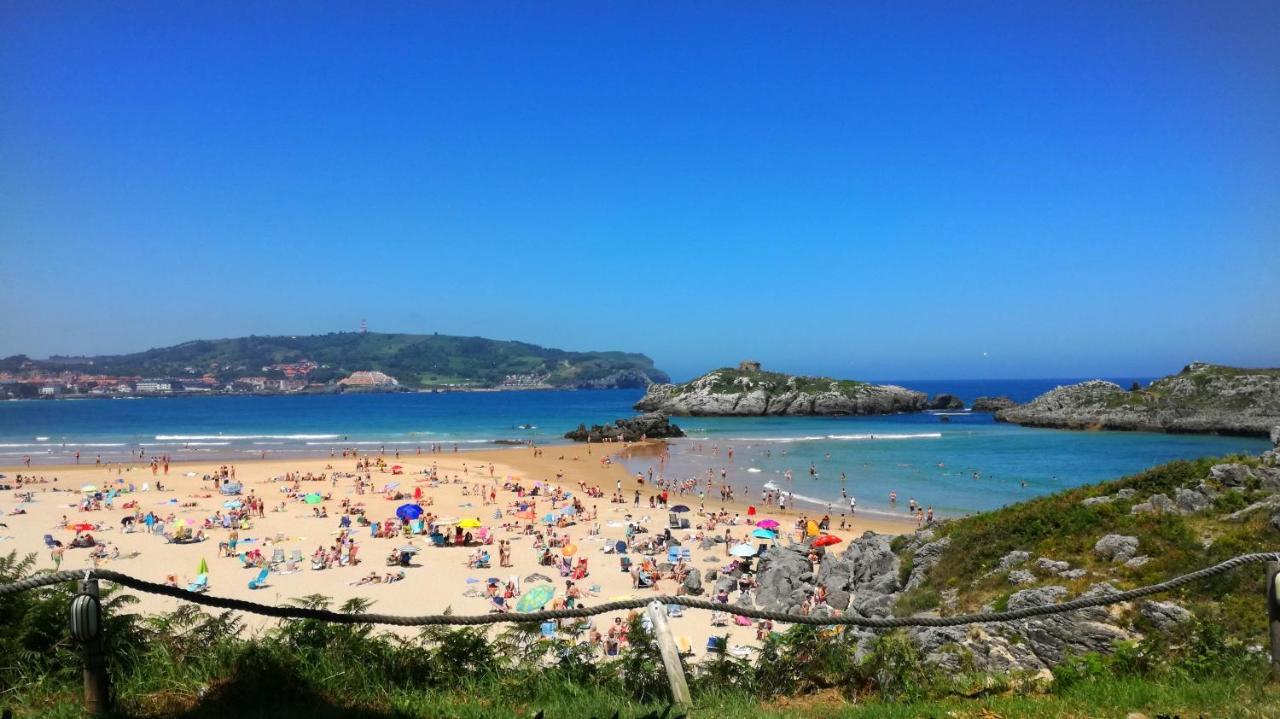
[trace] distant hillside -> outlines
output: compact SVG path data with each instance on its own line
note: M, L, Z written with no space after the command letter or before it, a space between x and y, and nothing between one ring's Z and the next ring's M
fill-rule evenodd
M229 339L201 340L131 354L84 357L52 357L47 360L30 360L21 356L0 360L0 371L38 370L51 371L79 371L120 376L173 377L213 374L221 381L281 373L275 366L309 361L318 365L305 375L310 382L329 382L359 370L378 370L398 379L402 386L417 388L447 386L499 387L534 387L543 386L585 388L644 387L653 382L670 382L667 374L655 368L652 360L643 354L619 352L571 352L519 342L460 336L347 332L308 336L253 336Z

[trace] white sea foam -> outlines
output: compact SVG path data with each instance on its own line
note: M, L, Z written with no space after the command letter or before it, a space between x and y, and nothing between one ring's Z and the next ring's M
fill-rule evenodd
M72 443L72 446L95 447L116 447L127 446L126 443L84 443L80 444Z
M762 470L758 468L752 467L746 470L747 472L752 473L760 473Z
M337 439L343 436L338 434L298 434L276 435L269 434L235 435L213 434L215 435L156 435L155 439L161 441L167 440L172 441L225 440L235 441L242 440L280 439L285 440L308 440Z
M760 442L783 443L815 441L857 441L880 440L896 440L938 438L942 438L942 433L937 432L929 433L914 433L836 434L816 436L776 437L738 437L728 438L724 441L741 442Z

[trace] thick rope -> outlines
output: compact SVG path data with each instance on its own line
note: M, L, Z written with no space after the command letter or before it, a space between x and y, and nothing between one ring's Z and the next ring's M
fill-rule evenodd
M77 580L101 579L142 592L160 595L207 606L279 618L308 619L346 624L381 624L399 626L476 625L534 622L572 618L583 618L616 611L642 609L653 601L784 623L828 626L843 625L871 628L924 627L948 627L980 623L1007 622L1120 603L1168 591L1227 572L1243 565L1267 561L1280 561L1280 552L1247 554L1156 584L1121 592L1088 596L1057 604L1028 607L1016 610L945 617L923 616L903 617L809 616L744 607L685 596L657 596L616 601L579 608L519 613L493 613L469 616L445 614L403 616L367 613L344 613L321 609L261 604L244 600L189 592L180 588L147 581L106 569L73 570L44 574L0 586L0 597Z

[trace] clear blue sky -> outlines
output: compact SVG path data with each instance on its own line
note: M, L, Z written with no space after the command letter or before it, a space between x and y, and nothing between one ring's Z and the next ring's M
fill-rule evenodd
M0 355L131 351L195 338L355 329L475 334L569 348L643 350L678 377L751 356L779 369L868 377L947 378L1165 374L1193 360L1280 366L1280 2L923 3L379 3L60 3L14 0L0 12Z

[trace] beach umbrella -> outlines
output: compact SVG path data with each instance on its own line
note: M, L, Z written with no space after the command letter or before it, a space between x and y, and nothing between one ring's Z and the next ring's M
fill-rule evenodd
M98 489L95 485L91 484L87 484L81 487L81 492L88 493L94 493L98 491Z
M458 522L458 526L465 529L477 528L483 525L481 523L478 519L472 518L466 518Z
M573 556L578 550L577 544L568 544L563 547L561 552L563 556L568 557Z
M534 515L532 511L520 511L522 512L517 512L514 516L519 519L534 520Z
M392 470L401 470L403 467L400 465L394 465L392 468Z
M405 504L396 509L396 516L403 520L410 521L419 518L422 514L422 508L415 504Z
M840 543L844 540L834 535L823 535L818 537L811 542L811 547L824 547Z
M229 509L237 509L242 506L242 502L239 500L231 500L223 503L223 507Z
M197 574L207 574L209 570L206 559L202 558L198 566Z
M572 505L564 507L560 510L561 514L565 516L571 516L576 515L577 511Z
M759 522L758 521L756 526L767 529L775 529L780 526L778 522L774 520L770 519L766 519Z
M684 505L676 505L671 507L669 511L679 513L685 513L691 511L689 507Z
M542 521L548 524L553 524L557 521L553 513L549 513L542 517Z
M749 557L753 556L758 552L757 547L747 544L738 544L730 549L730 555L737 557Z
M320 503L324 500L321 495L317 493L309 493L304 496L304 503L312 505Z
M413 545L406 545L401 547L396 550L402 553L415 554L421 551L420 548Z
M768 529L758 528L753 530L751 536L762 539L767 539L771 540L776 539L776 534Z
M532 587L523 593L516 605L516 611L523 612L539 611L544 606L553 598L555 591L553 586L546 584L539 584Z
M391 482L384 485L383 492L389 491L398 488L401 484L398 482Z
M92 524L84 523L80 523L76 524L68 525L66 529L78 532L85 531L89 531L94 529L94 526Z
M622 541L617 541L615 545L615 552L619 554L625 553L627 546L626 542Z

